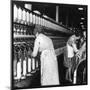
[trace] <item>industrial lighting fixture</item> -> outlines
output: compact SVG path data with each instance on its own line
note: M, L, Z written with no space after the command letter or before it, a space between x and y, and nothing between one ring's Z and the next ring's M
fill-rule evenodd
M81 18L81 20L84 20L86 18Z
M83 8L78 8L78 10L83 10Z
M80 24L83 24L83 22L80 22Z

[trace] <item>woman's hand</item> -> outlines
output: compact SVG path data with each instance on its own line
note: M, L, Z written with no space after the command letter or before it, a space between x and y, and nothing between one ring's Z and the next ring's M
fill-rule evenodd
M79 50L76 54L76 55L80 60L82 56L82 51Z

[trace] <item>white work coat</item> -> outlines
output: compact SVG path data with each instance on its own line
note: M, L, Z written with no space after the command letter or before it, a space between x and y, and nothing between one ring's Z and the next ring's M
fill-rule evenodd
M34 57L37 56L38 51L39 52L41 52L40 61L41 59L41 84L42 86L55 85L59 85L59 81L58 68L57 60L54 49L53 44L51 39L43 34L39 34L35 40L33 54Z
M67 42L67 46L66 44L67 48L67 54L68 58L72 58L74 55L74 53L78 51L77 47L76 46L76 42L75 44L76 40L75 35L72 35Z

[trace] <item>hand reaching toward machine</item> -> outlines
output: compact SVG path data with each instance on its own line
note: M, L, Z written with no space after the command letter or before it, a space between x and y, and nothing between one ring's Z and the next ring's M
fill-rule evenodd
M82 51L80 49L76 54L76 55L80 60L82 56Z

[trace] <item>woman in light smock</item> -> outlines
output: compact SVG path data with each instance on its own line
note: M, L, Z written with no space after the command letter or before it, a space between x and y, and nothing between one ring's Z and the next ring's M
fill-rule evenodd
M75 53L79 52L78 51L76 43L76 39L77 41L80 37L79 34L75 33L77 34L71 36L68 40L66 44L66 48L65 51L66 49L64 59L64 65L68 68L66 72L66 80L70 80L68 81L72 82L72 76L71 78L73 70L72 68L74 67L75 63L75 56L74 58L75 54Z
M51 39L42 33L43 31L42 27L38 25L36 25L34 31L34 33L36 37L34 45L34 47L33 51L32 56L35 57L37 56L38 52L41 52L40 58L41 66L41 84L42 86L55 85L59 85L59 81L58 68L57 60L54 49L53 43Z

